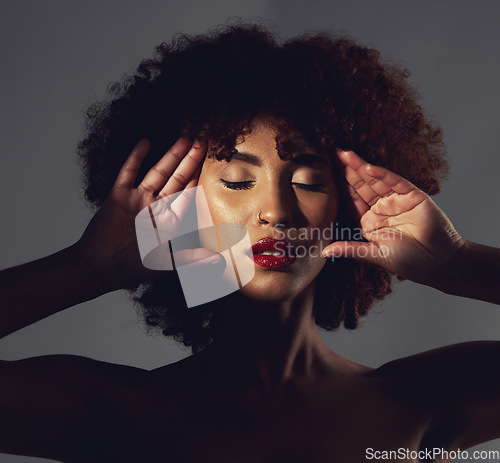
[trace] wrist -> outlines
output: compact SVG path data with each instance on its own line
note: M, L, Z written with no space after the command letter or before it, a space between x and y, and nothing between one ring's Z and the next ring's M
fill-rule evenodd
M62 251L67 257L71 263L76 273L79 277L82 285L88 292L91 299L115 290L113 286L103 274L89 264L81 252L78 242Z
M435 273L432 278L430 285L436 289L448 294L457 294L460 292L460 288L464 281L468 261L473 243L465 239L461 238L457 241L455 252L451 254L449 258Z
M500 279L500 249L465 240L455 257L449 261L440 273L435 280L433 287L448 294L476 299L490 302L500 304L500 291L498 291L498 282Z

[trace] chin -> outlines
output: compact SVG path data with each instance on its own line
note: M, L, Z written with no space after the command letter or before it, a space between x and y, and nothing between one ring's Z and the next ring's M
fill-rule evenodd
M303 293L310 285L312 281L305 281L290 273L275 271L270 272L257 272L252 281L239 290L240 294L250 299L261 302L276 303L288 302L294 299Z

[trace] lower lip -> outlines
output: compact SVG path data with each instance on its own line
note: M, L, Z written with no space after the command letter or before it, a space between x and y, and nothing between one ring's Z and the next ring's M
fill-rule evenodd
M274 256L270 255L254 254L253 257L254 262L260 266L267 268L274 269L279 269L284 268L290 265L295 262L296 258L293 256Z

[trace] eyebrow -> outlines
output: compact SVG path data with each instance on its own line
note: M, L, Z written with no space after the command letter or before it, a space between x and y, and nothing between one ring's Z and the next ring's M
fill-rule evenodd
M236 151L237 152L232 155L230 159L231 160L235 159L244 162L260 167L261 163L260 159L256 156L249 153Z
M305 165L317 163L321 164L326 165L328 166L329 164L328 160L324 157L316 154L308 153L302 153L290 159L291 162L299 164L303 164Z
M329 166L328 160L324 157L316 154L308 153L302 153L297 155L290 159L292 163L306 165L317 163ZM252 154L238 151L231 156L231 160L235 159L244 162L260 167L262 164L260 159L256 156Z

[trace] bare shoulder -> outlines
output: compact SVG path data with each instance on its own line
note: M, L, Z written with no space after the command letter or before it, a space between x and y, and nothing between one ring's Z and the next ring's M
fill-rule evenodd
M0 361L0 406L3 422L10 424L2 428L0 440L0 451L17 454L25 454L62 460L72 461L75 448L79 448L84 439L93 438L97 443L101 424L113 413L113 409L123 396L134 394L132 391L146 387L149 380L148 372L140 369L103 362L83 357L68 355L50 355L14 361Z
M389 362L369 374L378 380L393 397L426 411L431 418L426 437L432 444L445 445L449 448L467 448L500 436L500 341L474 341L447 346Z
M480 379L488 378L492 380L496 377L500 382L500 341L473 341L442 347L389 362L372 371L371 376L383 379L397 387L403 388L412 393L419 392L426 395L428 399L432 396L439 401L443 395L449 395L450 391L465 387L469 384L477 384Z
M2 382L1 391L6 395L19 400L19 409L28 413L45 408L47 413L53 416L55 411L59 411L68 421L94 419L99 410L106 410L96 404L109 404L118 399L124 394L146 388L150 382L150 372L139 368L110 363L76 355L48 355L7 362L1 361L0 365L2 376Z
M11 362L4 362L6 366L17 378L36 379L36 384L41 387L46 384L58 385L62 388L71 386L73 392L79 390L86 395L93 394L105 394L110 389L114 389L118 387L129 387L138 386L147 382L149 375L148 371L139 368L96 360L87 357L72 355L49 355L29 358Z
M193 409L196 405L192 399L197 397L204 386L200 378L204 378L202 363L194 356L152 371L129 366L110 363L73 355L50 355L14 361L0 361L0 407L4 426L0 425L0 452L35 456L76 463L91 461L147 461L144 456L147 449L158 451L158 443L163 443L167 435L177 428L178 420L189 416L189 404ZM150 461L156 461L151 453Z
M118 373L122 375L127 373L136 375L148 371L143 369L126 365L117 364L98 360L83 356L66 354L58 354L54 355L44 355L9 362L21 366L28 366L35 370L39 368L44 369L48 367L61 367L51 372L55 373L62 372L68 369L72 371L92 372L105 375L109 372Z
M151 371L151 382L163 390L163 394L172 395L176 398L180 392L187 396L192 389L197 395L204 389L219 382L220 378L217 375L215 366L211 357L207 351L202 352L192 355L173 363L161 367Z
M500 341L471 341L442 347L420 353L412 356L399 359L389 362L374 370L373 375L403 376L421 383L433 379L455 379L468 373L484 371L486 369L492 372L500 369L498 360L500 355Z

